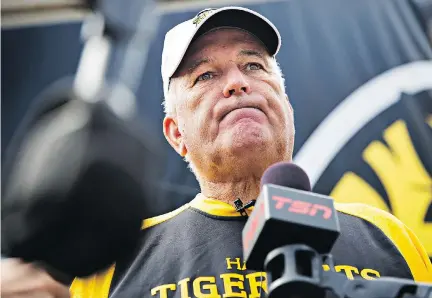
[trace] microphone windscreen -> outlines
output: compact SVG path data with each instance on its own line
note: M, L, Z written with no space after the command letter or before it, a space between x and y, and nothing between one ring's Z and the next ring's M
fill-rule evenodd
M307 191L311 191L310 181L305 171L298 166L292 163L286 162L280 162L274 164L267 169L264 173L261 179L261 188L266 184L273 184L286 187Z

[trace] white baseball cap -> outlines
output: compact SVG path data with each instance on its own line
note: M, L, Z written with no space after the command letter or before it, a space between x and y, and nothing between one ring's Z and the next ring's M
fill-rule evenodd
M177 25L166 34L163 48L161 70L165 98L167 94L171 77L173 76L180 64L190 44L200 36L213 29L220 27L230 27L239 28L248 31L259 39L266 47L271 56L275 56L279 51L281 44L281 40L280 33L272 22L260 14L247 8L230 6L217 9L213 9L209 8L201 11L193 18Z

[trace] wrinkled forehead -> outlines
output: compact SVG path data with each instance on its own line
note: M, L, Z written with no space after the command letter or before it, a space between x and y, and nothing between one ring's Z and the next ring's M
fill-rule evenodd
M252 50L260 52L263 57L270 57L267 49L262 41L250 32L242 29L229 27L221 27L212 30L204 34L195 40L189 47L177 71L179 71L192 60L195 60L201 57L210 55L219 49L235 48L239 48L239 50Z

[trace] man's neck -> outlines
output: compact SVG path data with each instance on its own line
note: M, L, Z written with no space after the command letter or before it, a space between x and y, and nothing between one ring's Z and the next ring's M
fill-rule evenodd
M234 200L241 199L244 205L252 200L256 200L259 194L260 188L260 179L256 177L244 177L246 178L236 182L220 182L200 181L201 193L206 197L222 201L229 204L234 205Z

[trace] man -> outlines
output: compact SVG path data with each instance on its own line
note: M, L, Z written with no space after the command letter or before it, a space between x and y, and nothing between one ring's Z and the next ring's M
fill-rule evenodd
M237 7L227 7L223 9L202 11L194 18L176 26L166 36L162 60L162 75L164 87L166 117L163 122L163 132L171 146L186 160L199 181L201 192L189 203L172 212L144 221L142 245L137 252L132 252L128 259L118 261L107 271L84 280L76 279L71 288L72 297L262 297L267 290L265 273L248 271L242 258L241 233L247 218L236 212L233 202L239 198L245 203L258 197L260 179L266 168L279 161L291 161L294 142L293 110L284 89L284 80L275 58L281 44L279 32L269 20L253 11ZM337 205L341 234L332 250L335 261L335 269L350 278L374 279L385 276L413 279L417 281L432 281L432 267L424 250L414 235L399 221L387 213L362 205ZM322 270L331 270L326 264Z
M242 259L241 232L247 219L236 212L233 202L239 198L245 203L258 197L261 174L272 164L281 161L291 161L294 141L293 110L284 89L284 80L275 58L281 44L279 32L270 21L255 12L242 8L227 7L217 10L204 10L193 19L174 27L166 36L162 59L162 75L164 87L166 117L163 122L163 132L171 146L188 162L200 185L201 193L188 204L170 213L144 221L142 249L128 260L118 262L103 278L99 277L100 286L93 285L98 297L146 297L259 297L260 291L266 291L264 273L248 271ZM342 233L332 251L336 262L336 270L346 274L347 278L375 279L381 276L391 276L432 282L432 268L425 252L413 234L391 215L362 205L338 205ZM97 278L84 281L76 281L72 289L77 296L82 295Z

